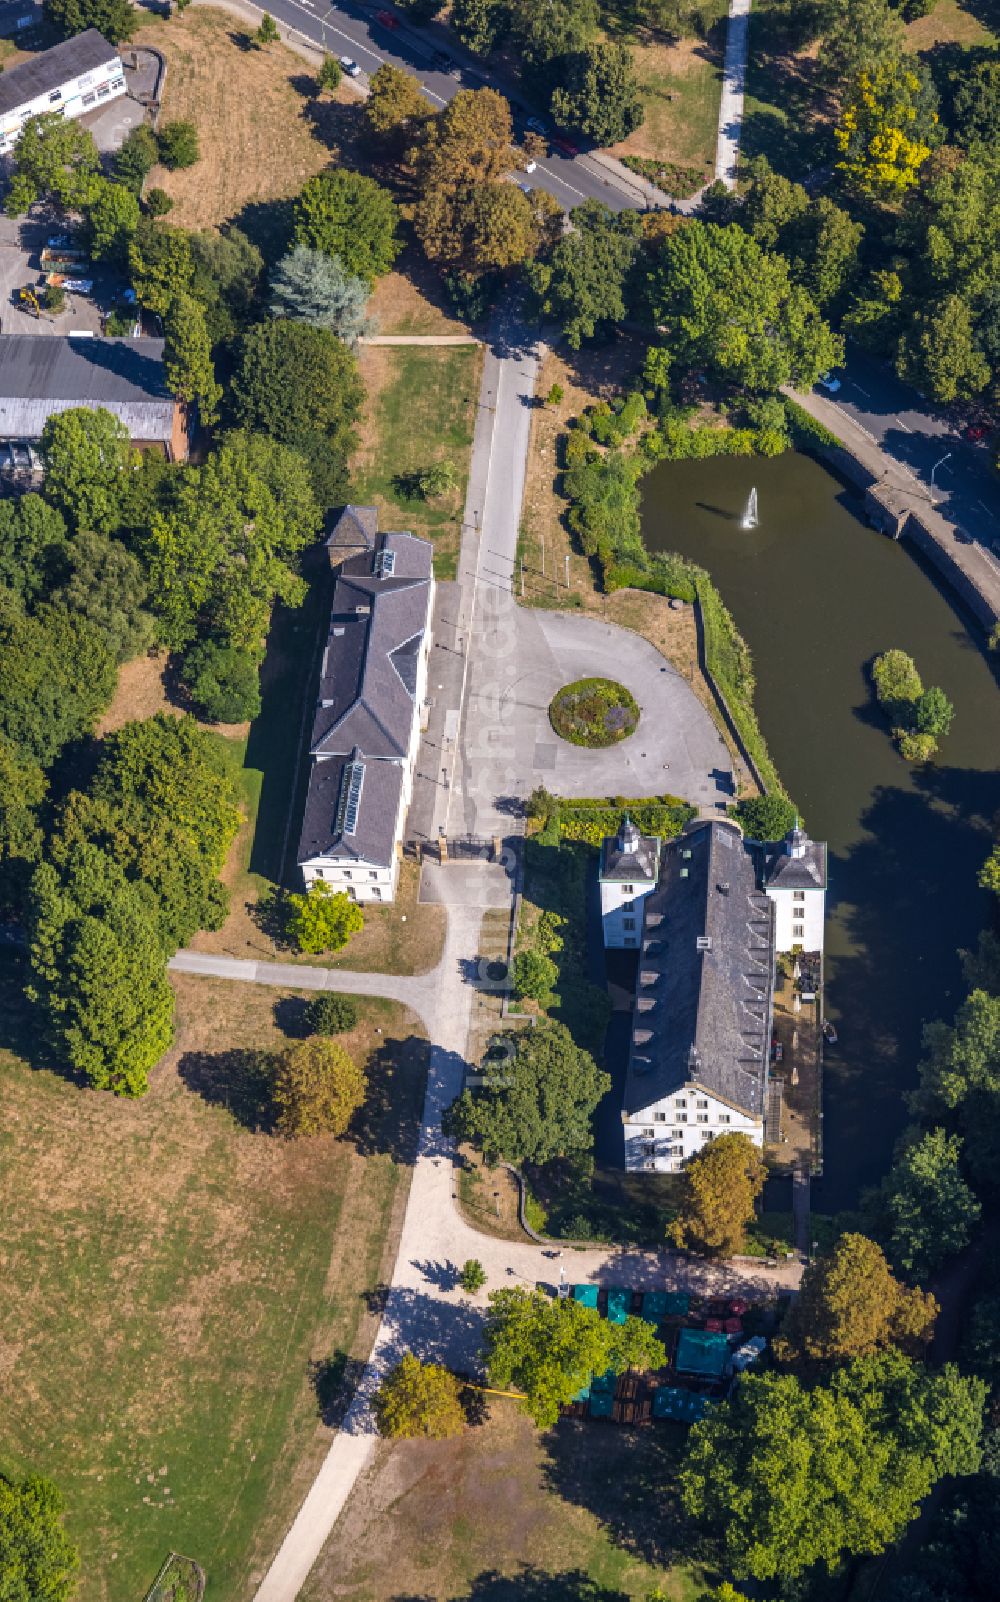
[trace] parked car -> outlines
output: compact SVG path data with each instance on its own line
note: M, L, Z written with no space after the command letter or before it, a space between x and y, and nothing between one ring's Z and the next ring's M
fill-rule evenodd
M339 57L339 63L344 72L349 76L353 78L360 76L361 69L357 62L345 55Z
M50 235L46 240L46 248L56 250L69 249L73 247L74 241L73 236L68 233Z
M972 443L980 443L988 439L990 431L984 424L968 424L965 430L965 438Z
M537 168L537 162L532 159L524 161L524 171L529 174L533 173Z
M383 9L376 12L376 20L385 27L391 29L395 29L399 27L399 19L390 11Z
M529 131L533 132L542 137L546 137L548 133L548 127L542 119L533 116L526 119L525 126Z
M551 136L551 143L553 147L563 155L569 158L575 158L579 153L578 147L566 136L559 134Z
M840 380L830 371L820 375L817 381L818 386L822 388L831 394L838 392L842 386Z

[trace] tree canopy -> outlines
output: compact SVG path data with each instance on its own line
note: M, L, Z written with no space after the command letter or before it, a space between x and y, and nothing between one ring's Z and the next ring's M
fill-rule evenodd
M278 1130L288 1138L328 1134L338 1136L344 1133L354 1113L364 1100L368 1082L363 1070L339 1043L325 1036L315 1034L305 1039L291 1043L279 1055L275 1064L272 1095L278 1114Z
M772 793L763 796L747 798L738 802L733 810L748 839L771 842L782 840L794 826L798 815L794 804L782 795Z
M305 893L292 893L288 898L289 917L287 927L288 933L302 951L317 954L341 949L352 935L363 927L364 920L361 907L344 892L335 890L330 882L320 880L311 885Z
M937 1126L904 1147L882 1185L882 1201L889 1218L891 1251L895 1260L911 1275L922 1279L936 1271L944 1260L963 1249L981 1213L981 1206L961 1175L959 1164L962 1140Z
M483 1088L464 1090L447 1112L448 1132L481 1148L489 1161L546 1163L558 1157L592 1149L592 1117L598 1102L610 1087L610 1077L598 1068L590 1054L578 1047L564 1024L548 1021L531 1030L516 1031L496 1036L483 1063Z
M733 1256L743 1244L746 1226L754 1216L755 1203L763 1188L767 1170L760 1149L742 1132L721 1135L692 1156L685 1165L682 1178L682 1195L677 1216L669 1227L668 1235L676 1245L719 1256Z
M665 1350L648 1321L630 1316L620 1325L601 1318L595 1308L587 1308L572 1298L552 1299L541 1292L514 1288L491 1293L485 1335L485 1355L491 1384L501 1389L513 1388L525 1393L525 1409L541 1428L555 1424L560 1410L595 1376L624 1372L625 1368L656 1369L666 1362Z
M67 1602L74 1588L79 1562L78 1552L62 1526L63 1498L53 1482L32 1474L20 1480L0 1474L0 1573L3 1577L3 1602Z
M76 407L51 415L44 425L39 446L45 465L45 497L73 526L110 534L120 526L132 453L127 429L113 414L102 408Z
M558 322L571 349L578 350L583 342L627 317L626 286L639 246L640 221L631 210L614 213L597 201L588 200L571 212L572 229L557 241L546 261L534 264L529 270L529 280L539 297L544 313Z
M929 1341L938 1309L935 1299L919 1290L910 1290L894 1278L881 1248L866 1236L848 1232L826 1253L812 1259L804 1271L798 1295L774 1344L780 1361L811 1366L848 1361L896 1345L916 1353Z
M925 1057L920 1067L919 1088L913 1100L914 1108L929 1119L942 1119L947 1129L956 1127L964 1137L964 1158L974 1184L994 1185L1000 1159L1000 996L974 989L958 1009L953 1027L937 1021L924 1028Z
M561 81L552 92L550 104L552 115L562 124L576 129L599 145L614 145L625 139L644 122L644 110L630 52L622 46L604 43L591 45L570 57L561 73Z
M95 29L111 42L117 44L130 38L137 24L136 14L128 0L43 0L43 8L46 20L61 39L69 39L88 29Z
M84 209L94 193L100 166L98 153L92 134L77 121L53 112L29 118L22 127L13 156L13 171L4 205L7 215L21 216L39 201L48 201L64 209Z
M39 605L31 615L25 613L13 595L0 595L0 731L21 755L47 768L69 741L89 732L111 698L117 678L115 656L103 632L88 620L73 616L56 604Z
M406 1353L382 1381L373 1397L373 1408L379 1432L390 1439L442 1439L460 1434L467 1422L460 1398L460 1384L456 1377L443 1365L421 1362L413 1353Z
M295 204L295 242L337 257L346 272L362 279L371 291L377 279L391 268L402 246L397 236L398 212L390 192L368 176L340 168L321 172L307 182Z
M275 315L297 319L329 330L348 343L354 343L367 325L366 307L369 291L364 279L347 272L338 258L298 243L293 247L274 268L271 275L271 308Z

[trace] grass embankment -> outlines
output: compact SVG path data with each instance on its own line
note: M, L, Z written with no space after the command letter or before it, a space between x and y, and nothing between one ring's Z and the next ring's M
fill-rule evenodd
M482 361L482 351L477 347L365 347L360 362L369 397L361 449L354 461L353 500L379 506L382 527L408 530L434 542L434 569L439 578L453 578L456 572ZM415 475L441 461L452 465L455 487L440 496L424 499L415 485Z
M249 24L243 31L233 14L199 5L165 19L144 14L132 42L153 45L164 53L168 66L163 105L163 120L190 119L198 129L201 158L192 168L174 173L156 167L148 182L165 189L175 202L169 220L188 228L205 228L236 220L256 237L255 211L298 193L305 181L330 163L331 152L311 113L309 65L281 43L259 50L248 47ZM356 97L342 85L335 98L356 104Z
M689 39L672 42L646 34L630 42L645 118L641 127L613 150L614 155L653 163L643 174L680 199L713 180L722 82L727 0L712 0L713 19L706 39Z
M449 1441L382 1444L371 1473L356 1487L303 1592L303 1602L326 1602L333 1593L352 1602L385 1602L405 1596L479 1599L483 1602L510 1602L539 1592L547 1597L591 1595L591 1584L604 1594L644 1599L659 1587L670 1602L690 1602L702 1595L707 1582L677 1505L677 1472L686 1434L679 1425L639 1431L568 1421L541 1435L513 1403L490 1397L488 1421Z
M7 956L0 964L8 1050L2 1054L4 1255L2 1467L48 1474L66 1494L68 1529L83 1553L78 1602L137 1602L171 1548L203 1563L215 1602L248 1596L284 1531L331 1437L319 1420L318 1386L328 1407L336 1402L334 1381L367 1355L374 1324L365 1300L392 1266L419 1119L428 1050L406 1010L386 1002L359 1000L359 1025L342 1040L370 1072L371 1095L351 1137L287 1142L257 1129L262 1112L250 1054L276 1047L300 1026L303 1002L293 994L175 975L179 1020L177 1045L154 1072L149 1095L136 1103L81 1089L45 1067L37 1021L21 998L19 962Z

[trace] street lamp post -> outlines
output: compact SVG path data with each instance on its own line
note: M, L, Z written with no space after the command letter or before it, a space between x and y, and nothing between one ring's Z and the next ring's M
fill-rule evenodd
M953 453L949 451L935 463L931 470L930 487L933 492L935 486L935 477L937 470L945 464L951 457Z

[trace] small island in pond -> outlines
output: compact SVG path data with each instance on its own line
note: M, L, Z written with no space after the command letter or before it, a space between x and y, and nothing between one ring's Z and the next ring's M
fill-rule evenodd
M877 701L890 722L893 739L905 761L925 762L935 754L940 739L948 734L954 714L954 707L941 688L931 687L925 690L914 660L902 650L892 648L876 658L872 666L872 677Z

